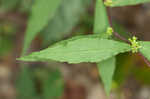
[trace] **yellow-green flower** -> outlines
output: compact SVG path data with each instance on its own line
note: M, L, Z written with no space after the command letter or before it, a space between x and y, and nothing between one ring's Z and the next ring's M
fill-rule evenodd
M129 38L129 40L131 43L132 54L133 53L137 53L139 49L140 47L141 49L141 47L138 41L137 42L137 37L133 36L132 38Z
M112 0L106 0L104 3L105 6L112 6L113 2Z
M106 33L110 36L112 36L113 32L114 32L113 28L109 27L108 26Z

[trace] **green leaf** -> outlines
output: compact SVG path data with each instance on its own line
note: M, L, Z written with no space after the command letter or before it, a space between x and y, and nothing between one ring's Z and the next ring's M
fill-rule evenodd
M95 36L91 35L93 36L83 36L75 37L71 39L67 40L65 40L54 45L46 49L39 52L35 52L30 55L20 58L20 60L27 61L47 61L52 60L56 61L72 63L89 62L99 62L106 59L116 55L119 53L124 53L122 52L130 51L131 50L130 45L129 45L125 43L120 42L106 39L102 39L98 36Z
M103 0L97 0L96 3L95 14L94 29L94 33L100 33L98 34L103 33L105 33L107 29L110 25L109 26L108 18L106 10L106 7L104 5Z
M104 5L103 0L97 0L96 4L95 15L94 33L98 33L102 36L102 38L108 38L109 36L105 34L106 31L108 27L110 27L108 20L107 12L106 11L106 7ZM115 70L115 56L113 57L108 59L100 62L98 63L97 64L98 69L100 74L100 76L104 84L105 90L108 96L111 89L112 79L113 74ZM102 34L99 33L104 33Z
M35 98L37 94L35 89L33 80L32 75L28 67L27 66L23 66L25 67L22 67L16 83L16 87L17 91L18 94L17 99L37 99Z
M124 6L135 5L139 4L146 3L150 2L150 0L112 0L113 1L112 6L113 7Z
M109 94L111 89L113 77L116 65L115 62L116 62L115 57L111 57L113 58L110 58L99 63L98 64L98 68L102 81L104 84L105 90L108 96Z
M25 37L23 52L23 54L25 54L31 42L37 34L39 32L47 25L49 20L53 17L57 8L58 8L61 1L62 0L35 0L35 1L32 7L31 15L29 19L28 25Z
M150 61L150 42L148 41L142 41L140 42L139 42L141 47L139 51Z
M43 80L43 85L42 89L43 91L43 95L44 99L59 99L63 92L64 86L63 80L60 72L57 70L58 71L49 72L46 78L48 78Z
M42 35L44 39L44 44L51 43L55 42L56 41L60 40L70 33L71 33L72 30L74 26L78 23L81 16L82 15L86 13L85 8L87 8L87 4L88 6L90 0L63 0L62 4L61 5L54 18L50 21L48 25L44 30L42 33Z

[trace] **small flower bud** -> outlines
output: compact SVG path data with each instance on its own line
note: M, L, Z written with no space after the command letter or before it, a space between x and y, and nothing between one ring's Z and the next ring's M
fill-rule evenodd
M113 28L109 27L108 26L106 33L110 36L112 36L113 32L114 32Z
M112 0L105 0L104 5L107 6L112 6L113 2Z

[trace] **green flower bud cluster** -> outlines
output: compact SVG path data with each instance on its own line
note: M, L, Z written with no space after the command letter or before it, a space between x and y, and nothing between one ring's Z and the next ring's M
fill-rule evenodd
M113 32L114 32L113 28L109 27L108 26L106 33L110 36L112 36Z
M104 5L107 6L112 6L113 2L112 0L105 0Z
M132 53L137 53L138 51L141 47L138 41L137 42L137 37L133 36L133 38L129 38L129 40L131 43Z

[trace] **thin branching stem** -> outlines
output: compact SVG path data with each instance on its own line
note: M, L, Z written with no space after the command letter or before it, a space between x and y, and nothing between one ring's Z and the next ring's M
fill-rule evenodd
M140 55L141 57L150 68L150 62L140 53L138 53L139 57Z
M114 32L113 32L115 37L116 37L121 40L129 44L131 43L127 40L127 39L120 35L118 34L120 33ZM108 19L110 25L113 29L112 21L110 13L110 9L111 8L107 7L107 11Z
M113 32L115 37L116 37L121 40L129 44L131 44L129 40L128 40L124 37L120 35L118 34L120 33L114 32ZM107 9L108 20L111 27L113 28L111 15L110 14L110 8L109 7L105 8ZM139 57L140 55L141 57L150 68L150 62L140 53L138 53ZM104 0L104 1L105 1L106 0Z

